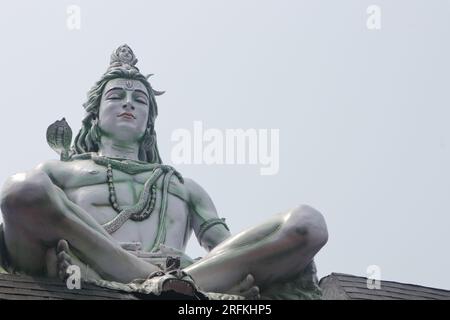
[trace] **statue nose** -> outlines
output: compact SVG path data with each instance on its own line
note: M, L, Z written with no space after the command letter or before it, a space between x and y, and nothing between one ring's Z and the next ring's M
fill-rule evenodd
M123 109L126 109L135 110L135 107L129 102L127 102L127 103L123 105Z

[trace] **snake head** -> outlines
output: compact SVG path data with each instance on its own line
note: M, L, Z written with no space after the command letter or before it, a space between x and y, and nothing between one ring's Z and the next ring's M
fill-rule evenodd
M64 117L60 120L56 121L47 128L46 136L47 142L52 149L60 155L62 161L67 161L69 157L69 150L72 138L72 131L70 127Z

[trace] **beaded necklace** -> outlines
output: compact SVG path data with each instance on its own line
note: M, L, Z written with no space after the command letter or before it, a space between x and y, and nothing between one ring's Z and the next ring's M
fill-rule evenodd
M131 220L136 221L142 221L150 217L151 213L152 213L155 206L156 198L156 191L157 189L155 183L151 187L151 194L150 199L142 211L138 212L134 212L130 217ZM113 179L113 171L112 167L110 163L108 163L107 168L107 180L109 191L109 201L112 207L116 212L120 214L125 208L120 207L117 201L117 197Z

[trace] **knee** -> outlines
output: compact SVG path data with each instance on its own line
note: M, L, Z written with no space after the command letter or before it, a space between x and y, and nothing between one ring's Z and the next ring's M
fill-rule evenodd
M305 239L307 243L311 246L319 248L323 247L328 242L328 232L325 220L321 213L312 207L305 205L300 205L287 213L285 217L285 221L288 232L296 236L300 236Z
M52 186L52 182L46 173L39 170L34 170L29 172L16 174L8 179L5 183L1 192L1 208L4 215L16 214L16 212L24 212L15 209L30 208L37 208L42 206L48 204Z

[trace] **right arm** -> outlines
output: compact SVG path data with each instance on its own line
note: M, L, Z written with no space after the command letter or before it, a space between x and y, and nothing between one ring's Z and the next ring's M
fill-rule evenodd
M65 163L59 160L49 160L39 164L35 169L36 170L46 173L53 183L60 188L64 190L65 185L65 181L67 181L70 176L69 170L64 166Z

